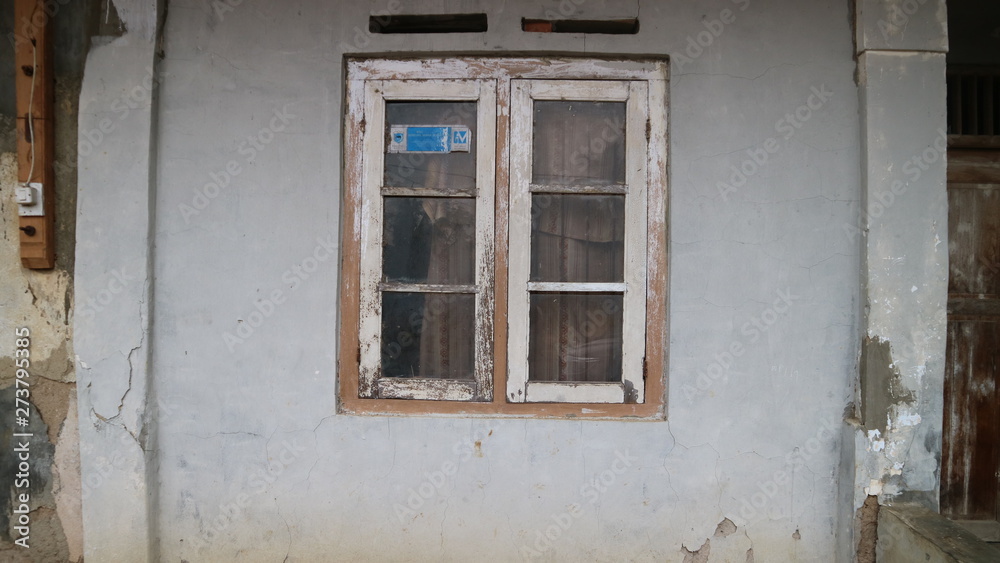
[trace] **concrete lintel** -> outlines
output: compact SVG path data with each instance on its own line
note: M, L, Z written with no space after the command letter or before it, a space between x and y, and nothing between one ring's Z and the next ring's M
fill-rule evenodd
M149 392L152 232L154 193L155 93L158 80L155 33L151 33L147 15L163 16L157 0L124 3L133 12L124 35L90 49L80 96L77 231L74 323L83 488L84 551L86 560L143 562L155 559L152 549L152 476ZM135 13L147 14L137 20Z

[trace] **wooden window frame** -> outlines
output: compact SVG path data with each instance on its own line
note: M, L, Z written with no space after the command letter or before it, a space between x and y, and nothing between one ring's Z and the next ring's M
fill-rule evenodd
M339 313L338 413L361 415L495 416L664 420L667 365L667 193L668 163L667 60L663 58L525 57L413 57L346 57L342 246ZM625 98L627 109L627 144L644 143L644 150L627 150L626 217L632 219L626 233L625 323L624 384L571 384L537 385L534 399L548 402L518 402L515 391L526 388L526 340L508 336L527 333L527 309L511 302L527 301L528 287L513 288L523 276L524 252L509 252L522 244L525 194L529 192L524 166L512 164L523 157L524 143L512 143L512 113L517 114L514 97L525 88L537 99L593 99L593 95ZM478 100L477 180L476 369L474 384L453 385L430 379L380 383L375 374L379 360L378 327L380 322L377 273L381 228L381 184L384 150L381 133L365 135L367 127L383 128L385 99ZM608 391L570 391L569 399L583 402L551 402L572 387L638 389L608 403ZM485 115L495 102L496 115Z

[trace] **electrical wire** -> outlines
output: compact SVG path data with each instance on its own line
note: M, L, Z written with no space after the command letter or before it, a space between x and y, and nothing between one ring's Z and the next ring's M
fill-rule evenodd
M31 164L28 176L24 186L29 186L33 177L35 165L35 137L33 127L33 106L35 86L37 75L37 51L36 40L32 37L31 42L33 53L33 58L32 77L30 90L28 114L26 118L28 133L30 141L30 148Z

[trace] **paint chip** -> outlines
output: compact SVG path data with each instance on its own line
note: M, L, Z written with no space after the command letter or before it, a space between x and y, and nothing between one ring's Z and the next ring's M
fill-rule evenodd
M714 536L717 537L726 537L736 532L737 528L735 524L728 518L724 518L724 520L719 523L715 531Z

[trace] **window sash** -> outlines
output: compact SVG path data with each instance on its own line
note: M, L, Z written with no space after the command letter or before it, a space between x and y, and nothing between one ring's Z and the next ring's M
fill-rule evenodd
M664 420L666 400L668 309L668 121L669 61L664 57L507 57L490 55L424 58L403 54L396 56L346 56L346 68L342 195L342 257L338 306L339 326L337 361L338 413L352 415L514 416L518 417ZM642 215L647 224L646 293L646 324L636 338L645 339L644 369L634 373L645 400L637 404L622 382L623 404L613 397L609 403L537 402L511 402L505 395L507 376L519 366L508 366L508 350L512 334L519 338L519 322L508 324L510 299L528 298L525 289L509 291L509 258L518 255L511 218L511 152L517 147L511 135L512 80L578 81L603 84L640 82L647 86L648 118L645 127L648 204ZM375 170L368 177L381 178L381 162L373 167L369 160L385 158L383 152L366 150L366 130L372 130L373 121L366 93L371 82L405 82L426 87L427 101L441 100L442 90L429 84L439 81L458 83L485 81L496 84L495 146L493 151L479 149L480 161L489 158L495 166L495 181L464 190L464 197L475 198L483 188L496 198L493 215L478 213L495 221L493 278L475 291L495 298L495 316L490 316L492 340L476 340L477 346L488 345L493 365L492 383L498 390L491 400L444 400L440 391L416 395L403 387L427 387L444 384L454 390L470 382L391 378L363 381L361 355L363 344L372 341L360 331L361 321L373 313L362 304L361 255L372 227L361 211L371 194L365 188L366 170ZM625 185L610 186L532 186L537 193L624 193ZM455 197L459 194L412 188L383 187L381 195L411 197ZM558 392L544 386L557 382L535 381L538 392ZM591 387L616 387L617 382L587 384ZM372 389L375 384L396 389Z
M648 87L645 81L532 80L511 80L510 228L510 248L520 250L510 253L508 310L511 329L508 344L508 374L506 384L506 397L509 402L645 403L644 368L646 309L647 211L647 143ZM607 383L529 381L530 297L533 292L554 290L576 292L615 292L623 295L622 381ZM548 282L529 282L531 221L531 199L533 193L625 194L624 283ZM625 136L625 184L606 186L553 186L532 184L533 128L533 103L537 100L617 101L626 103Z
M359 307L359 351L358 396L362 398L387 398L464 401L491 401L493 397L493 358L492 341L494 310L493 278L495 194L496 84L495 80L372 80L365 82L362 184ZM429 188L397 188L384 185L386 101L477 101L476 171L475 210L476 214L475 267L475 282L473 286L463 285L390 283L382 281L384 198L390 196L443 197L468 198L469 194L444 194ZM471 380L381 377L382 317L382 293L402 291L445 294L475 294L473 375Z

